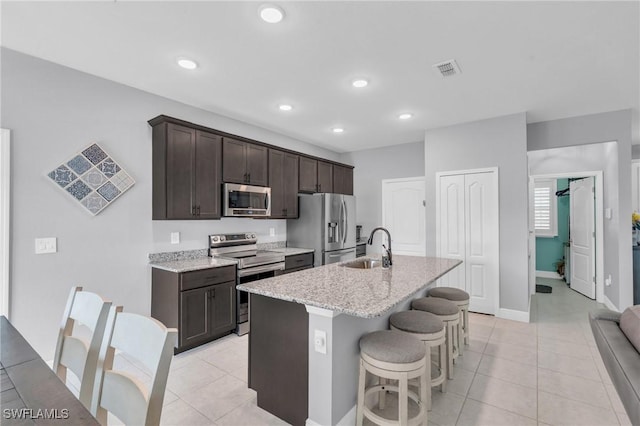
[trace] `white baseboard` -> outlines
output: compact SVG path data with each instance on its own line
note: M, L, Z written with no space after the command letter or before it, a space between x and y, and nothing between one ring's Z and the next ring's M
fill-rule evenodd
M537 269L536 273L536 277L547 278L558 279L562 279L562 276L557 273L558 272L552 271L538 271Z
M614 311L619 312L619 310L610 300L605 294L604 296L604 303L607 308Z
M522 311L500 308L497 313L495 317L516 321L530 323L530 313L527 311Z
M337 426L348 426L355 425L356 423L356 405L354 405L337 424Z
M354 405L345 415L342 419L338 421L337 426L351 426L356 424L356 405ZM305 422L305 426L323 426L318 423L308 418Z

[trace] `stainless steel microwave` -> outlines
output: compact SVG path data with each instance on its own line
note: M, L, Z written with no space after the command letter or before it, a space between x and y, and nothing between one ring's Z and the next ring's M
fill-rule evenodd
M271 214L271 188L258 186L224 183L223 190L224 216L241 217L269 217Z

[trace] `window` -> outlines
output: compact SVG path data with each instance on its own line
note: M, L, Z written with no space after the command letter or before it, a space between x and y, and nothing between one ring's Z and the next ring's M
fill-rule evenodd
M555 179L536 179L534 191L534 217L536 237L553 237L557 236L557 198L555 194L557 188Z

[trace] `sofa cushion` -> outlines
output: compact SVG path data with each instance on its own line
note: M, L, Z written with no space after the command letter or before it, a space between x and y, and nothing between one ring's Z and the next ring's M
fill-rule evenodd
M640 352L640 305L636 305L628 308L623 312L620 318L620 328L627 338L633 345L638 352Z

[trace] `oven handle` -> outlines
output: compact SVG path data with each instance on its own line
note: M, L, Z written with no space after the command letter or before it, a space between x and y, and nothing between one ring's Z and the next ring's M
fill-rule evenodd
M238 270L238 277L244 277L264 272L284 270L285 268L285 262L271 264L260 267L256 267L242 270L242 269Z

